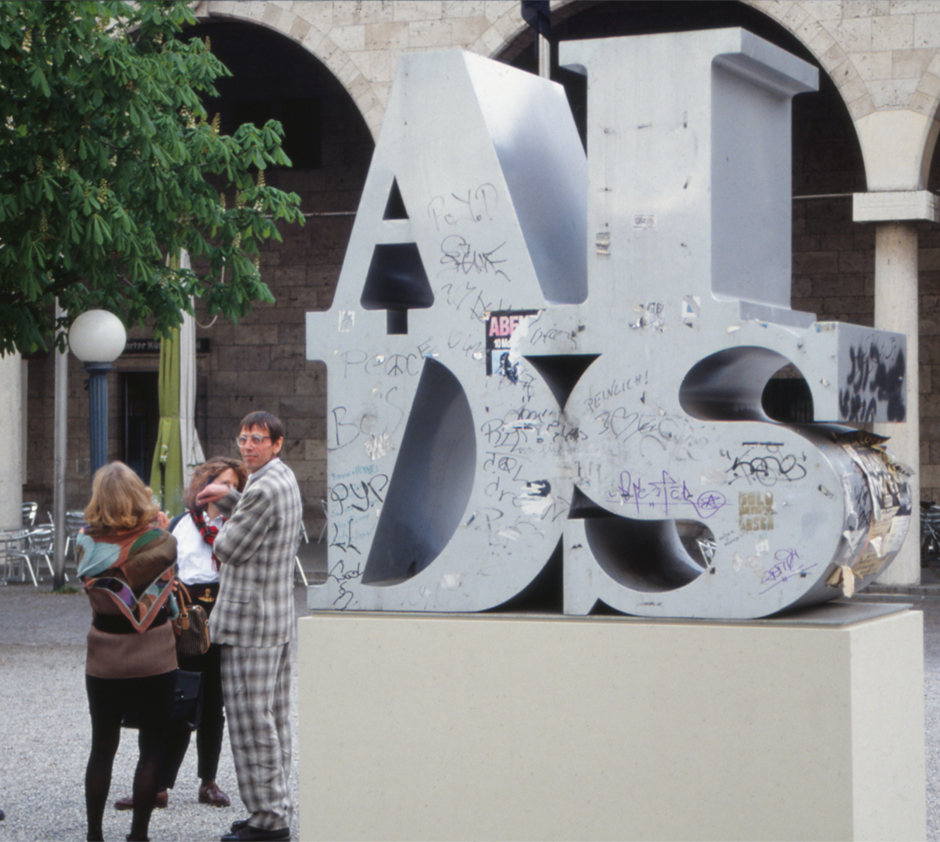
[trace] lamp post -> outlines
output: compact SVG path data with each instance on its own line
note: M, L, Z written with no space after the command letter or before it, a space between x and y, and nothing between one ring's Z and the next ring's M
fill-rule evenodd
M111 363L119 357L125 346L126 332L122 322L115 314L102 310L90 310L77 317L69 330L69 345L72 352L82 362L89 375L89 425L91 456L91 476L107 461L108 419L108 399L107 374L112 368Z

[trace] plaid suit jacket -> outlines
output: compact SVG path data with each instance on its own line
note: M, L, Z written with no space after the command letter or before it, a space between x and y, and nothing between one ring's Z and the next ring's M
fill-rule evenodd
M290 641L294 627L293 566L299 543L302 519L302 500L294 473L276 457L250 476L244 492L232 491L215 505L228 517L216 537L213 548L220 563L220 588L217 602L210 619L212 642L244 647L274 647Z

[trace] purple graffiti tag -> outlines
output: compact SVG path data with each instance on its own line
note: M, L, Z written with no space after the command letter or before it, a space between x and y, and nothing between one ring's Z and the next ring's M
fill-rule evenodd
M706 491L699 495L695 503L696 510L700 517L707 519L713 515L726 504L727 500L722 492L712 491Z
M610 494L611 499L618 499L623 503L630 503L634 505L638 514L643 508L652 509L661 509L666 517L671 513L677 516L682 513L682 507L691 507L699 519L709 519L727 503L725 496L719 491L704 491L696 498L685 482L675 479L666 471L662 472L661 479L647 482L633 480L629 471L622 471L620 477L620 483L618 489Z
M804 577L808 571L816 567L816 563L808 565L801 563L799 554L793 549L779 549L774 553L775 564L766 571L761 580L761 586L768 585L760 593L761 595L792 578L798 576Z

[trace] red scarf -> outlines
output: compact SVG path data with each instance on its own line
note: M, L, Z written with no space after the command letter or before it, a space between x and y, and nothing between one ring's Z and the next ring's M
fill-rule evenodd
M206 520L203 512L197 509L193 508L190 513L195 524L202 536L205 542L211 546L214 544L215 538L219 531L218 527L212 525ZM213 551L211 558L214 570L219 571L219 563Z

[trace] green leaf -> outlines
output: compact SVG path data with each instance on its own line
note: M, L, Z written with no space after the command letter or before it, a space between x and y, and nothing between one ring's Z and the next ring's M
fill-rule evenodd
M110 306L136 324L146 320L159 330L179 323L181 307L193 291L205 296L207 309L235 320L249 312L254 302L273 300L249 258L262 239L279 236L275 225L250 209L260 195L273 217L302 224L296 199L272 188L256 190L253 170L288 161L281 148L282 128L273 120L260 129L242 125L232 137L214 135L206 123L190 128L179 112L184 106L199 117L203 112L199 94L216 95L215 81L229 72L199 41L177 41L182 26L195 22L186 0L158 0L130 5L113 0L46 3L0 1L0 82L3 106L15 124L0 137L0 352L53 344L55 320L50 297L56 293L71 313L93 306ZM168 276L163 263L164 252L185 245L206 269ZM248 209L219 208L219 187L252 191ZM34 34L31 51L20 50L27 28ZM238 229L242 229L242 250L233 251L231 243ZM134 38L113 37L116 31L135 32ZM50 287L50 275L62 286Z
M41 65L35 63L30 80L31 83L34 88L39 88L44 96L49 97L51 93L45 74Z

